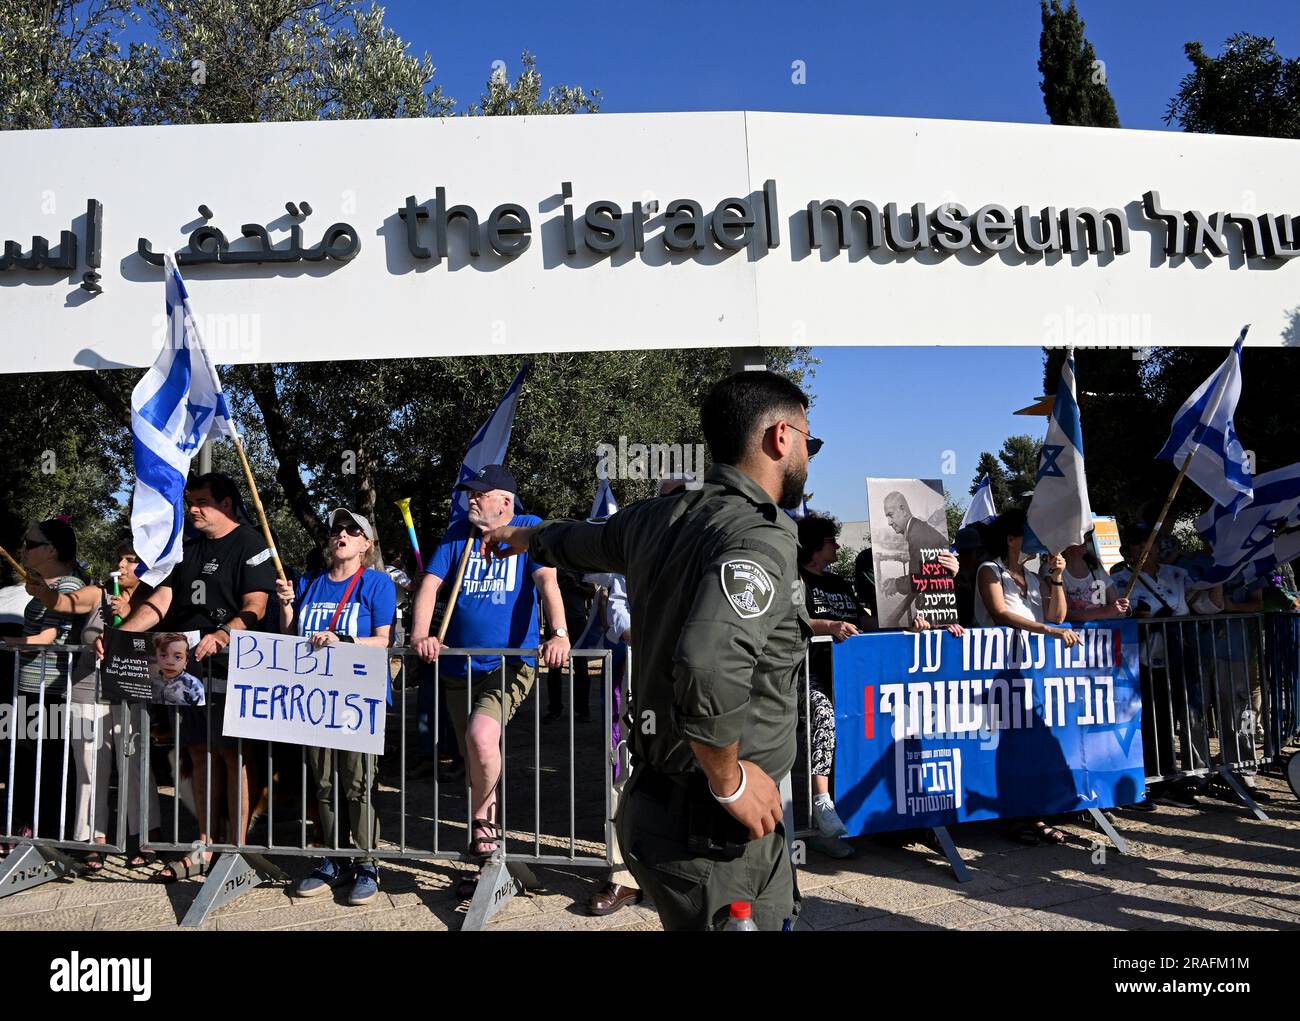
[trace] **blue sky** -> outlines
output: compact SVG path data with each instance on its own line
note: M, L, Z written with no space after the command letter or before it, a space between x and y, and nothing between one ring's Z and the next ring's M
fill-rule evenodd
M970 119L1046 123L1036 67L1040 21L1038 0L975 4L945 0L920 4L864 2L698 2L532 4L430 3L425 0L389 0L387 22L418 50L431 53L444 91L464 104L477 99L496 59L514 76L523 48L537 54L543 79L600 88L605 113L740 109ZM809 475L814 505L848 521L866 517L865 475L938 478L964 504L980 450L994 450L1012 433L1042 434L1045 420L1010 415L1041 393L1042 353L1038 348L819 348L812 430L828 442ZM1300 4L1295 0L1224 3L1219 0L1078 0L1088 36L1103 62L1123 127L1166 130L1161 117L1189 66L1182 44L1196 39L1216 54L1227 37L1240 30L1274 37L1284 56L1300 55ZM915 411L916 394L938 396L945 410L938 414ZM807 84L792 84L791 63L804 61ZM943 475L945 452L952 451L956 474Z

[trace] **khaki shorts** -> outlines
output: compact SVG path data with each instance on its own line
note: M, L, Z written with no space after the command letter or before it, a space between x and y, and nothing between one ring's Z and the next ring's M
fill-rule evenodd
M468 684L465 677L441 677L448 708L461 756L465 757L465 737L468 713L485 714L503 725L507 724L530 695L536 675L535 667L507 657L504 670L505 688L504 704L502 694L502 671L500 667L490 671L474 671L472 705L467 707Z

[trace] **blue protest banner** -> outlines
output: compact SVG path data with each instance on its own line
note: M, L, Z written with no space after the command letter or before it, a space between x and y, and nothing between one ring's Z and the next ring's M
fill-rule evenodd
M835 803L851 835L991 819L1045 815L1135 803L1144 793L1137 624L1128 620L1090 624L1081 629L1082 643L1069 649L1057 640L1008 628L969 629L961 639L942 631L869 634L835 644L833 654L836 715Z

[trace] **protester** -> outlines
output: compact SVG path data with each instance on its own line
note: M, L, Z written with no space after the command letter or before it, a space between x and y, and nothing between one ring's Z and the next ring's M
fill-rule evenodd
M464 570L445 639L451 648L538 648L543 666L556 667L566 662L571 647L567 629L555 628L544 644L539 639L536 596L539 592L548 620L562 620L564 611L555 569L537 565L530 559L491 560L483 555L470 531L508 525L527 526L541 522L536 516L515 513L517 486L514 476L501 465L490 465L455 488L470 493L468 518L453 522L429 562L415 599L412 630L414 650L426 663L438 659L444 644L430 633L437 596L444 579L456 577L464 554ZM501 773L501 732L531 693L535 677L534 657L474 656L472 662L474 681L470 691L467 656L455 656L442 663L440 675L461 753L466 761L471 788L470 821L471 853L483 863L496 851L503 836L496 817L497 784ZM457 892L463 900L473 896L478 876L462 881Z
M815 848L834 858L849 858L855 851L843 839L849 832L836 811L830 791L830 779L834 760L835 740L831 648L823 643L811 643L809 649L810 674L806 701L800 698L800 718L797 733L802 745L806 732L811 729L811 746L808 755L812 792L811 818L818 835ZM799 575L805 592L805 605L813 635L829 636L838 642L860 634L868 622L849 582L826 570L837 559L839 526L834 520L811 514L797 522Z
M988 534L988 549L993 558L980 565L976 578L975 623L980 627L1010 627L1059 640L1067 647L1080 643L1079 633L1052 625L1065 621L1067 610L1062 575L1065 569L1065 557L1058 555L1044 559L1045 577L1027 572L1022 562L1022 547L1026 518L1024 509L1012 508L1002 512L991 525ZM1067 838L1066 833L1042 820L1009 820L1009 832L1013 838L1024 844L1063 843ZM1046 597L1041 593L1044 585L1048 590Z
M1201 769L1207 766L1202 754L1205 732L1203 681L1199 670L1186 670L1195 657L1184 652L1181 628L1144 627L1138 652L1143 706L1143 751L1148 776L1160 777L1184 770ZM1181 618L1191 616L1188 570L1173 563L1182 556L1180 547L1173 535L1158 536L1128 596L1134 618ZM1110 575L1121 593L1129 590L1136 567L1153 529L1140 521L1121 532L1121 553L1125 560ZM1148 784L1146 800L1155 806L1196 807L1198 793L1205 793L1200 780L1185 778ZM1183 734L1181 764L1174 745L1175 729ZM1215 606L1200 604L1203 611L1214 612Z
M1066 566L1061 578L1064 585L1067 605L1067 619L1072 623L1126 617L1129 611L1129 600L1120 596L1114 578L1104 572L1090 542L1068 546L1064 552Z
M58 831L61 812L63 742L58 734L36 738L12 733L9 740L14 743L13 816L15 834L30 836L34 833L53 839L63 839ZM28 576L59 594L70 594L84 587L86 578L77 560L77 540L73 529L65 520L56 518L29 525L24 537L23 562ZM20 698L33 706L47 706L63 701L73 666L71 653L19 652L15 701ZM54 648L67 645L80 634L83 617L75 612L59 612L51 609L35 596L30 597L25 609L22 635L8 639L9 645ZM36 790L38 760L40 765L40 787Z
M961 528L954 538L953 544L958 560L958 568L954 576L954 584L959 624L964 627L975 627L976 578L980 564L989 559L985 535L987 525L977 523Z
M131 750L140 731L134 719L137 707L124 702L114 706L100 701L98 663L92 648L107 624L129 615L133 596L150 590L140 583L135 571L139 561L129 541L117 547L117 595L108 591L109 586L87 585L67 593L52 588L37 574L30 574L26 590L52 612L84 618L80 641L86 647L75 661L71 699L75 724L71 734L73 760L78 779L74 840L106 843L109 823L109 785L121 744ZM155 780L143 748L127 758L127 774L118 778L119 798L126 794L128 837L140 838L140 784L129 760L134 756L146 774L151 832L159 832L160 809ZM154 852L128 851L127 868L142 869L157 859ZM91 850L83 860L84 868L93 873L103 869L103 855Z
M567 677L574 720L579 723L590 722L590 679L587 659L549 668L546 672L547 710L542 723L554 723L564 719L563 694ZM592 601L595 594L594 587L575 572L561 570L556 573L565 614L555 625L564 629L569 636L581 635L585 632ZM547 620L548 632L553 633L552 622Z
M374 568L376 548L372 526L366 518L342 507L332 511L329 518L329 570L301 579L296 589L287 581L276 582L283 631L309 638L316 648L341 642L388 647L397 596L392 577ZM328 893L349 877L353 880L347 903L355 906L372 902L379 892L378 860L373 853L379 844L380 823L373 805L373 783L377 759L373 754L309 747L306 752L314 777L322 829L326 842L372 852L345 860L322 856L311 874L299 882L292 892L294 896L308 898ZM345 818L337 818L334 811L336 783L339 800L346 803Z
M266 616L269 596L276 591L276 575L271 551L260 533L236 517L242 503L237 486L228 476L216 472L191 478L185 491L189 519L197 534L184 543L182 560L152 594L136 604L120 628L127 631L200 632L200 638L191 655L200 663L226 650L235 629L258 630ZM199 806L199 842L204 845L214 843L216 816L208 817L208 803L219 808L225 800L230 842L245 843L250 806L247 762L257 754L254 741L243 745L244 768L240 770L239 740L225 737L223 727L225 695L210 692L205 706L171 709L181 721L180 744L188 750L193 766L192 781L195 806ZM202 850L175 861L154 875L156 881L169 883L205 872L212 853ZM205 688L214 679L224 683L227 666L223 657L205 666ZM209 771L209 753L217 759Z
M874 573L874 559L872 549L869 544L857 554L854 563L854 588L858 603L862 608L866 626L862 630L867 631L879 629L879 620Z
M409 631L409 623L411 600L415 585L410 576L412 566L410 553L405 550L400 550L391 556L385 570L395 586L396 598L396 610L393 628L394 640L393 644L404 645Z

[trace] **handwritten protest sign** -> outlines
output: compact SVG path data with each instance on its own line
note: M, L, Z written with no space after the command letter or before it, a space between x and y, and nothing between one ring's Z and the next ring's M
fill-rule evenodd
M387 682L387 649L341 642L315 649L307 638L235 630L232 637L224 721L225 735L375 754L383 753Z

